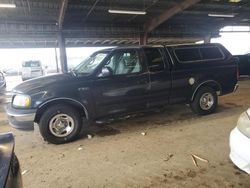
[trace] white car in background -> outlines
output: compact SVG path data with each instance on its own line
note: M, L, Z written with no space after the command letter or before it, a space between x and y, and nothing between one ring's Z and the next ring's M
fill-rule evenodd
M22 79L23 81L34 78L39 77L44 75L44 73L41 62L39 61L26 61L22 63Z
M230 158L234 164L242 170L250 174L250 107L247 111L241 114L238 120L236 128L235 128L231 131L230 138Z

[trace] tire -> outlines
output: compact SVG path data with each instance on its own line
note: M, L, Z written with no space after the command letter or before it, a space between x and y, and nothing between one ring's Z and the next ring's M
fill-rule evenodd
M205 115L213 113L216 111L218 103L218 98L217 94L215 90L209 87L201 87L197 92L194 99L190 104L190 106L193 112L199 115Z
M41 134L44 139L50 143L55 144L62 144L73 141L78 138L78 136L81 130L82 125L82 119L78 111L71 107L71 106L59 104L48 108L43 114L39 122L39 129Z

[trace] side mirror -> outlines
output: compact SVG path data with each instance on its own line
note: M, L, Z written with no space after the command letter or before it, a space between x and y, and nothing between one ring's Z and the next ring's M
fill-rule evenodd
M107 77L112 75L112 71L107 67L103 67L100 74L99 73L98 77Z

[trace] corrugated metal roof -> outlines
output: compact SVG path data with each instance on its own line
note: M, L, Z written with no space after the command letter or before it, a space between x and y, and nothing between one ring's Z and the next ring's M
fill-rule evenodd
M187 0L95 0L68 0L62 27L62 31L66 39L66 46L103 46L126 45L139 45L140 35L144 33L145 24L152 19L157 17L173 7L179 5L184 1L189 1ZM229 0L203 0L182 11L183 7L179 7L180 11L169 19L165 21L150 33L149 32L148 44L188 43L200 40L207 36L218 36L220 28L226 25L250 25L250 1L243 0L238 3L230 3ZM0 3L15 3L17 8L11 9L7 9L1 8L0 15L0 48L25 47L53 47L57 46L57 35L59 31L58 23L61 7L63 0L4 0ZM146 15L132 15L110 14L108 9L138 10L142 10L146 11ZM234 18L216 17L209 17L208 13L219 14L235 14Z

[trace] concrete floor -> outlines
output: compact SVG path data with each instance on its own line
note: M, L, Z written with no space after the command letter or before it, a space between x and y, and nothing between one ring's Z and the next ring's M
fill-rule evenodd
M250 80L246 79L240 82L240 88L236 93L221 97L219 100L219 107L217 113L203 117L194 115L188 107L182 105L170 106L163 112L148 113L122 121L117 121L105 126L95 126L89 131L94 136L91 140L84 137L75 142L63 145L54 145L45 143L36 128L34 132L24 132L16 130L10 128L4 111L4 104L3 99L0 111L0 132L12 131L15 134L16 144L15 150L21 164L22 171L28 170L23 176L24 187L31 188L38 188L51 187L55 188L106 187L176 187L229 188L231 187L250 188L250 177L236 168L231 162L228 157L229 151L228 141L230 132L235 126L239 115L250 106ZM191 158L192 153L209 160L209 163L198 161L198 168L194 165ZM140 133L146 132L145 137Z

